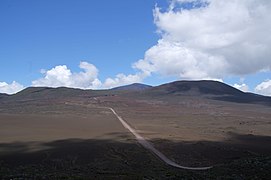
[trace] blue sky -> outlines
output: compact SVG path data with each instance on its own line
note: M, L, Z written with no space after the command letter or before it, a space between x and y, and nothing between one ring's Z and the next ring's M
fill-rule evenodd
M1 81L11 81L15 80L26 85L31 85L32 80L39 77L39 73L40 69L49 69L57 65L65 64L75 71L77 71L79 62L83 60L90 62L96 65L102 73L100 75L101 79L114 75L120 72L127 73L131 71L130 64L143 56L145 50L155 44L158 38L153 20L152 11L156 3L163 4L153 0L144 1L124 0L113 1L107 0L106 2L98 0L84 1L67 0L25 1L16 0L14 1L0 1L0 20L1 24L0 33L0 49L1 69L0 73Z
M112 87L137 82L141 82L154 85L181 79L211 79L222 80L226 83L233 85L245 91L256 91L255 88L263 82L268 82L257 89L257 93L271 95L270 64L269 53L261 49L264 55L252 54L250 49L243 52L244 44L254 47L256 40L263 47L270 45L270 38L262 42L262 36L237 42L228 37L229 32L236 35L235 29L242 32L244 27L252 27L246 24L241 27L231 22L231 17L226 13L233 14L231 5L237 2L231 1L224 5L225 15L221 14L221 20L224 16L229 19L225 26L227 32L221 32L216 18L200 19L201 23L192 18L192 14L199 17L204 14L208 16L215 15L214 9L219 9L220 5L211 0L208 8L203 0L194 4L183 0L168 1L164 0L90 0L7 0L1 0L0 5L0 92L12 93L29 86L50 86L55 87L62 86L99 89ZM256 18L250 16L256 27L260 22L261 29L248 28L247 37L256 32L261 30L264 36L268 31L266 26ZM251 4L242 2L236 8L250 12ZM219 43L214 44L201 41L201 37L206 37ZM237 14L241 23L245 21L247 17L242 14ZM260 13L261 19L270 20L270 15ZM270 8L270 3L259 2L259 4ZM212 27L212 31L204 31L206 26ZM243 49L237 53L233 52L239 48ZM194 30L198 35L190 35ZM243 35L235 39L244 39ZM196 46L193 42L199 39ZM239 54L235 58L234 54Z

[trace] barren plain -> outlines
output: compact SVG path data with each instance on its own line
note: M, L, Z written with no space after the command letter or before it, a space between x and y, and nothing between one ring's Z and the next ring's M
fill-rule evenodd
M129 91L83 91L68 89L34 89L26 90L16 95L0 100L0 179L106 179L219 179L266 179L270 178L271 156L271 106L264 103L244 103L218 100L209 97L194 95L156 95L152 93L143 91L137 92ZM111 107L134 129L167 157L180 165L193 167L204 166L213 166L213 168L205 171L194 171L175 168L167 165L151 152L140 145L129 131L125 129L112 112L104 107Z

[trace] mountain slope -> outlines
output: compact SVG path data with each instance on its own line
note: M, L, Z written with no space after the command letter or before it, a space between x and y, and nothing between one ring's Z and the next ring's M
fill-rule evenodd
M0 99L4 98L9 96L9 95L4 93L0 93Z
M154 92L170 94L189 95L242 95L245 93L243 92L223 83L216 81L211 81L203 80L201 81L177 81L170 83L165 84L152 88L153 93Z
M57 99L63 99L75 97L84 97L91 96L93 92L92 90L84 90L71 88L61 87L57 88L43 87L29 87L15 94L10 96L8 99L10 101L19 101L38 100Z
M188 98L203 98L224 101L242 103L254 103L267 105L271 105L271 97L263 96L251 93L245 93L235 88L223 83L215 81L205 81L177 81L170 83L164 84L159 86L153 87L146 85L137 83L125 86L114 88L110 90L87 90L77 89L62 87L58 88L40 87L29 87L14 95L0 94L0 99L7 101L27 101L32 100L36 101L38 100L61 99L78 98L83 100L87 98L99 96L117 95L121 96L136 97L157 98L161 97L165 99L169 98L177 101L181 101L183 97Z
M271 97L268 97L255 94L251 93L246 93L239 90L224 83L216 81L203 80L201 81L177 81L170 83L164 84L150 89L147 93L147 94L157 96L163 96L170 95L183 97L184 96L203 97L216 100L233 102L242 103L260 103L264 104L271 105Z
M148 89L152 87L152 86L139 83L133 83L133 84L122 86L114 88L111 89L114 90L119 90L123 91L121 90L134 91L139 91Z
M46 87L29 87L17 93L10 96L11 97L5 98L9 101L18 101L39 100L45 100L54 99L52 100L60 99L79 98L84 99L92 97L110 95L116 94L116 92L107 90L89 90L91 89L86 90L73 88L61 87L56 88Z

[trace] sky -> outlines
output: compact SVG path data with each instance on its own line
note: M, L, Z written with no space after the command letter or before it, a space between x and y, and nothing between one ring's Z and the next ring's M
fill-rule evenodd
M0 0L0 93L12 94L30 86L69 87L87 89L104 89L139 82L153 85L157 85L177 80L201 80L205 79L221 81L246 92L251 92L271 96L271 16L270 12L271 1L267 0L113 0L23 0Z

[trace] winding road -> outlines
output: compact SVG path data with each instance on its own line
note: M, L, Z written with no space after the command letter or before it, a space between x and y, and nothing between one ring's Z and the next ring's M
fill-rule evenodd
M211 168L212 168L212 166L204 167L190 167L182 166L174 162L168 158L162 153L158 150L149 142L146 139L136 132L137 131L130 126L129 126L127 122L120 117L113 108L109 107L103 107L110 110L112 111L112 112L122 124L125 128L129 130L136 138L139 143L145 148L153 153L164 162L169 165L177 168L189 170L207 170Z

